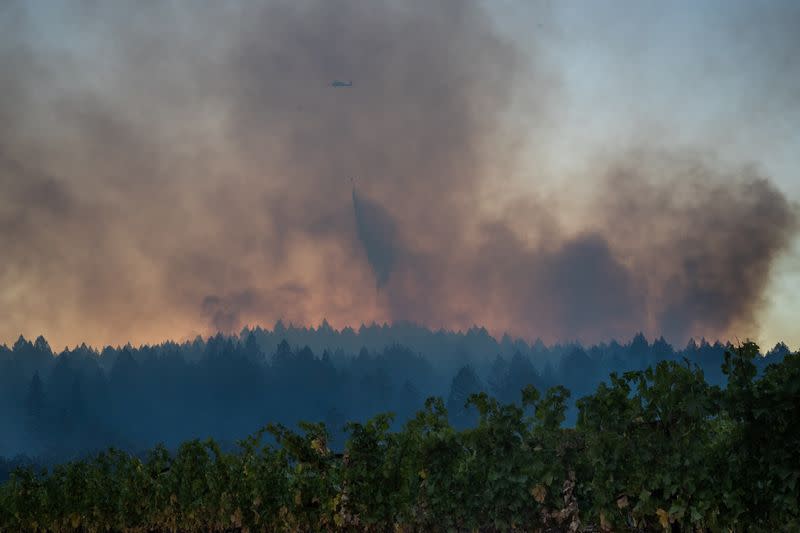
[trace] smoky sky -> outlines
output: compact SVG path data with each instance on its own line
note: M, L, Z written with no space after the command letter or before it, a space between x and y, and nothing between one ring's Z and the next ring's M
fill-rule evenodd
M692 335L721 336L753 333L771 268L796 233L796 207L748 160L738 166L716 161L712 153L671 146L656 138L613 154L598 155L585 175L592 188L585 205L575 211L572 189L544 202L534 191L507 205L488 200L491 190L503 187L519 159L519 127L508 119L517 81L528 80L525 110L538 138L547 138L562 103L552 66L529 61L500 33L481 3L467 0L409 1L322 0L289 2L52 3L51 16L77 36L66 43L23 2L5 2L0 9L0 248L1 339L44 333L59 343L145 341L274 322L319 323L324 317L337 327L373 321L413 320L433 327L462 328L478 323L494 331L550 340L623 338L640 331L681 341ZM332 88L334 79L353 80L353 88ZM585 196L586 186L575 183L574 196Z
M391 216L378 204L364 198L360 198L354 188L352 195L354 212L357 228L357 233L371 267L375 275L378 288L387 283L395 263L395 256L397 244L395 223Z

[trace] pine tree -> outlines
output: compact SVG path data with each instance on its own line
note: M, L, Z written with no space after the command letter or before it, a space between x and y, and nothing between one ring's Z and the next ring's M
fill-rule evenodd
M474 407L467 407L466 404L470 396L483 391L483 387L477 375L471 366L467 365L462 367L452 381L446 406L451 419L456 427L465 427L474 423L477 416L477 412Z
M32 437L37 440L43 438L44 430L44 406L45 402L44 393L44 386L37 370L34 374L29 385L25 406L27 419L28 429Z

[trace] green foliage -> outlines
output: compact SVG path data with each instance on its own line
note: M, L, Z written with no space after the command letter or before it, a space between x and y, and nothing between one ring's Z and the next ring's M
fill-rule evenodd
M616 527L631 525L638 527L655 526L664 522L680 524L685 529L725 526L719 522L728 516L720 506L717 491L719 470L711 446L717 426L714 421L719 417L718 390L707 385L700 370L670 361L664 361L644 371L625 373L622 377L612 374L608 385L602 383L595 394L579 401L580 414L577 428L586 438L586 457L593 477L586 484L593 516Z
M800 405L800 354L787 355L781 363L768 366L758 380L753 359L758 355L758 347L753 343L745 343L741 348L726 355L723 371L729 376L729 385L723 399L723 405L730 419L729 430L729 442L733 450L725 467L731 474L731 482L726 487L726 497L737 511L738 520L753 530L769 531L784 530L800 530Z
M443 400L431 397L401 432L390 432L392 414L345 426L349 436L342 455L328 448L329 434L324 424L301 423L298 431L272 424L240 442L237 453L224 453L213 440L185 442L174 454L158 445L143 460L114 449L87 460L70 462L43 473L20 467L0 489L0 531L298 531L578 531L587 523L595 530L776 531L800 530L800 427L800 355L789 355L759 374L754 361L759 348L747 342L727 354L723 369L729 380L725 389L708 385L702 372L688 363L662 362L646 370L613 375L592 394L579 400L579 418L575 429L562 428L569 391L558 386L542 394L532 386L525 387L519 404L502 404L485 393L472 394L463 406L479 413L475 426L459 431L451 426ZM276 439L277 447L261 442L266 431Z

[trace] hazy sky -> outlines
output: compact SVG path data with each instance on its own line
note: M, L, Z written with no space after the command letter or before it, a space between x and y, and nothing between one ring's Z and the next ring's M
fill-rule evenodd
M559 133L553 139L554 180L578 180L587 163L586 154L623 149L642 140L712 151L718 158L758 166L794 203L800 199L800 63L796 60L800 49L800 4L791 0L617 1L600 0L590 4L578 1L529 2L524 0L485 2L522 50L535 50L534 57L544 56L555 68L567 105L558 118ZM795 236L791 248L776 262L759 316L760 330L758 338L769 344L781 338L795 348L800 346L800 248L800 240Z
M682 343L691 335L800 343L796 320L800 298L800 243L797 230L800 156L800 5L796 2L533 2L529 0L369 2L351 0L217 3L187 2L5 2L0 9L0 247L0 342L43 333L55 344L150 342L283 319L317 325L325 316L335 327L402 318L454 329L483 324L492 331L548 340L628 338L640 330ZM330 88L332 79L353 80L352 89Z

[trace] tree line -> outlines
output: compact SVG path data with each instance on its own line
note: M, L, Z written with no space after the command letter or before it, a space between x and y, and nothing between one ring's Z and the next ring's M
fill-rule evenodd
M0 346L0 458L0 481L16 463L34 462L45 465L79 457L111 446L136 453L162 441L172 451L186 439L214 437L226 450L266 420L293 426L300 420L321 420L332 430L331 446L340 451L347 433L341 430L346 420L363 421L380 412L395 412L391 428L398 431L428 396L442 396L454 427L461 428L473 424L478 416L477 408L463 406L472 393L485 392L503 403L518 401L517 392L529 383L542 390L561 384L573 392L573 399L593 390L610 373L642 369L659 361L688 359L703 368L710 383L721 384L724 378L719 367L726 345L694 341L677 350L661 339L650 342L641 334L624 343L613 342L585 347L577 343L546 346L540 341L530 343L507 336L497 341L480 327L464 332L433 331L409 324L364 326L358 330L334 330L325 323L317 329L286 327L279 323L272 329L245 329L236 336L217 335L184 343L167 342L159 345L108 347L99 350L83 345L55 353L42 336L32 341L21 337L10 347ZM781 344L756 361L760 369L790 352ZM578 411L572 399L567 404L567 423L574 426Z

